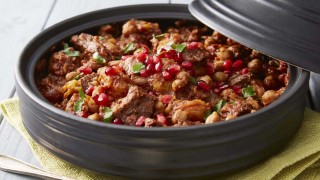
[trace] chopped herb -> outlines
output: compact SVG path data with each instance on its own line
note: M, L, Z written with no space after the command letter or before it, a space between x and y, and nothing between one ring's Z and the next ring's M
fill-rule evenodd
M98 52L95 52L93 55L93 59L97 62L101 64L106 62L105 58L104 58L101 56L100 56Z
M107 123L110 123L112 120L113 116L113 112L110 108L106 107L103 108L104 114L103 121Z
M81 74L79 74L73 78L71 79L74 80L79 80L81 78Z
M205 112L204 119L208 119L206 118L212 114L212 113L210 109L206 111Z
M155 38L159 40L164 37L164 34L156 35L153 34L153 38Z
M179 52L183 52L184 48L185 50L186 45L184 44L172 44L171 47L177 51Z
M63 54L64 53L69 56L74 57L80 56L80 52L78 51L74 51L73 48L69 47L67 43L64 43L63 47L64 46Z
M105 40L106 38L102 36L99 36L100 41L101 40Z
M124 50L124 54L125 54L134 50L135 50L134 44L132 43L128 43L130 44L127 44Z
M117 56L113 58L115 59L113 60L121 60L122 56Z
M222 108L226 103L226 101L224 100L220 100L214 107L214 111L218 112L219 114L220 112L220 111Z
M81 111L82 110L82 106L84 102L85 97L86 97L83 91L82 90L81 88L78 92L79 92L79 99L75 102L74 107L74 112L76 112L76 113Z
M139 72L143 69L145 69L145 65L143 63L139 62L132 65L134 66L132 68L134 73L141 73Z
M242 94L244 98L250 97L255 95L255 88L254 90L253 86L248 86L244 88L242 88Z
M197 83L197 79L194 77L190 76L189 79L192 84L196 85Z

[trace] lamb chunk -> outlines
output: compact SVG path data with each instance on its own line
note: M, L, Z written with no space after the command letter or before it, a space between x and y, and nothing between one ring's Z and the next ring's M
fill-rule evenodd
M176 21L175 24L178 28L169 28L168 31L170 33L175 33L180 34L181 38L184 41L182 42L187 42L200 41L202 36L207 33L208 33L209 28L205 26L191 25L186 25L185 21Z
M251 113L252 110L254 110L253 106L247 102L245 101L236 101L233 103L228 103L224 105L220 111L222 117L226 118L231 117L238 117L238 116L246 114Z
M73 71L79 67L81 66L81 60L77 57L73 57L66 55L63 51L59 51L59 52L53 54L50 59L49 62L49 72L57 76L64 76L68 73Z
M79 34L81 35L76 35L72 36L71 41L74 45L77 48L81 50L81 52L83 52L89 56L90 56L94 53L97 52L102 56L106 58L109 56L107 55L118 56L120 53L120 51L116 45L107 39L101 39L97 36L93 36L89 34L83 33Z
M90 82L97 81L97 77L98 77L96 73L94 73L86 75L80 79L81 85L83 90L87 90L90 84Z
M56 103L61 101L63 98L63 94L61 90L62 86L64 85L66 81L64 77L60 76L55 76L51 74L50 74L45 78L41 79L40 82L37 83L40 91L43 96L52 103Z
M128 21L123 25L122 30L122 34L126 37L128 37L133 34L141 34L143 39L145 40L149 40L151 39L153 34L161 34L161 31L158 23L154 23L141 20L135 20L133 19Z
M243 87L248 85L248 83L249 85L252 78L252 74L248 73L248 74L239 75L235 75L229 78L229 82L231 86L241 86Z
M185 48L182 54L184 60L189 61L200 61L208 57L209 55L209 54L206 50L199 48L195 48L197 49L190 50L186 48Z
M125 123L123 124L131 125L135 125L136 120L141 116L149 117L152 115L156 98L155 96L151 95L146 92L141 88L137 86L131 86L128 91L127 96L123 98L112 104L112 108L113 112L115 118L119 118Z

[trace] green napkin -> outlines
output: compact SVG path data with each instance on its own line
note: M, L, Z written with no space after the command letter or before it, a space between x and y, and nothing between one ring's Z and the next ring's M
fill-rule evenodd
M304 120L301 127L293 138L286 147L285 149L261 163L242 171L219 178L218 179L250 179L254 180L269 179L320 179L320 113L311 110L307 108L305 112ZM38 160L45 170L76 179L119 179L118 177L112 176L105 176L100 174L85 170L82 168L65 162L52 154L34 141L27 132L23 125L21 116L19 110L19 98L12 98L4 101L0 103L0 107L3 114L7 121L26 139L35 155Z

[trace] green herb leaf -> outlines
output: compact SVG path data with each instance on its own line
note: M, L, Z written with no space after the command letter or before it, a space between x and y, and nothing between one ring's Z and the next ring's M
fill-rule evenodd
M244 98L250 97L255 95L255 88L254 90L253 86L248 86L244 88L242 88L242 94Z
M124 54L125 54L134 50L135 50L134 44L132 43L128 43L130 44L127 44L124 50Z
M93 55L93 59L97 62L101 64L106 62L105 58L104 58L101 56L100 56L98 52L95 52Z
M214 107L214 111L218 112L219 114L220 112L220 111L222 108L226 103L226 101L224 100L220 100Z
M73 78L71 79L74 80L79 80L81 78L81 74L79 74Z
M75 102L74 107L74 112L76 112L76 113L81 111L82 110L82 106L84 102L84 99L79 99L79 100Z
M185 50L186 45L184 44L172 44L171 47L175 50L179 52L183 52L184 48Z
M159 40L164 37L165 34L154 35L153 33L153 37Z
M102 36L99 36L100 41L101 40L105 40L106 38Z
M206 118L212 114L212 113L210 109L206 111L204 117L204 119L208 119Z
M86 97L86 96L82 89L79 90L79 95L81 99L87 98Z
M192 84L196 85L197 83L197 79L194 77L190 76L189 79Z
M63 53L64 53L69 56L74 57L80 56L80 52L78 51L74 51L73 48L70 48L67 43L64 43L64 48Z
M112 120L113 116L113 112L110 108L106 107L103 108L104 114L103 121L107 123L110 123Z
M139 72L143 69L145 69L145 65L143 63L139 62L134 64L133 65L132 70L133 68L133 73L141 73Z

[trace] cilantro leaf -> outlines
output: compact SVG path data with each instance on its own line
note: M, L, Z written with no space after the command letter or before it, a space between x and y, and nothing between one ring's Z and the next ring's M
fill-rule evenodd
M219 114L220 112L220 111L222 108L226 103L226 101L224 100L220 100L214 107L214 111L218 112Z
M106 38L102 36L99 36L99 40L105 40Z
M84 102L84 100L86 97L86 96L82 90L81 88L78 92L79 92L79 98L74 104L74 112L76 112L76 113L81 111L82 110L82 106Z
M194 77L190 76L189 79L192 84L196 85L197 83L197 79Z
M78 75L72 78L72 80L79 80L81 78L81 74L78 74Z
M205 112L204 119L208 119L206 118L212 114L212 113L210 109L206 111Z
M134 50L135 50L134 44L132 43L128 43L130 44L127 44L124 50L124 54L125 54Z
M103 119L104 122L109 123L112 121L113 116L113 112L110 108L106 107L103 107L104 114Z
M250 97L255 95L255 88L254 90L253 86L248 86L244 88L242 88L242 94L244 98Z
M78 51L74 51L73 48L69 47L67 43L64 43L64 48L63 53L69 56L74 57L80 56L80 52Z
M101 56L100 56L98 52L95 52L93 55L93 59L97 62L101 64L106 62L105 58L104 58Z
M186 45L184 44L172 44L171 47L175 50L179 52L183 52L184 48L185 50Z
M145 65L143 63L139 62L134 64L133 63L132 70L133 68L133 73L141 73L139 72L143 69L145 69Z
M155 38L159 40L164 37L165 34L161 34L157 35L153 34L153 38Z

